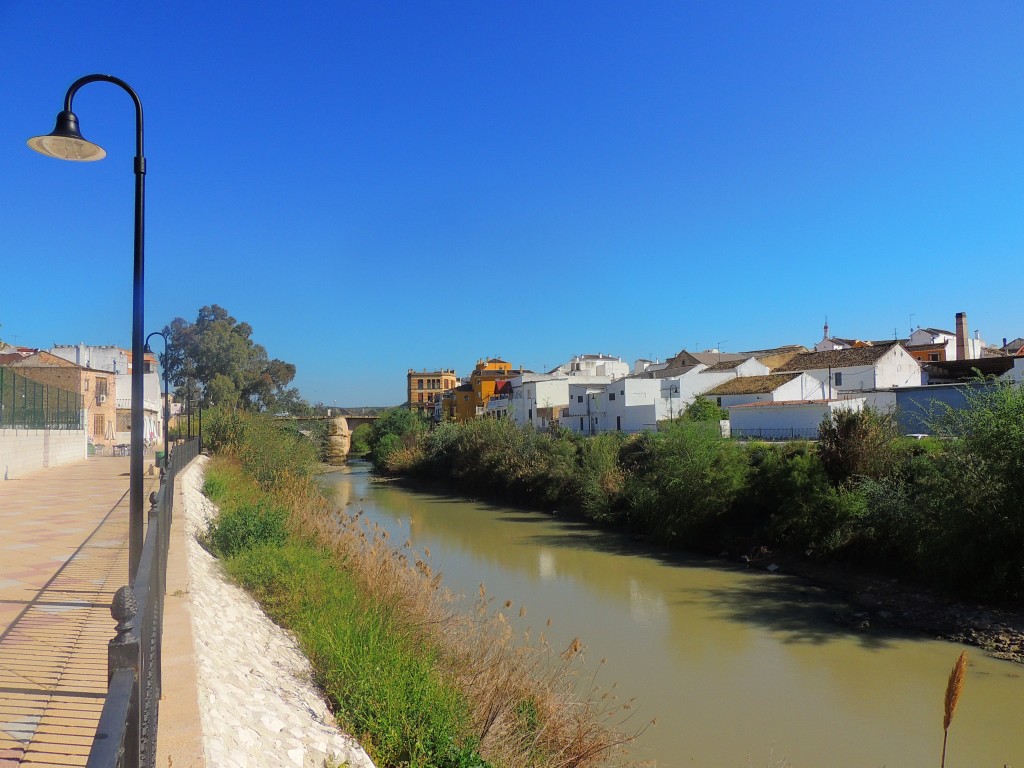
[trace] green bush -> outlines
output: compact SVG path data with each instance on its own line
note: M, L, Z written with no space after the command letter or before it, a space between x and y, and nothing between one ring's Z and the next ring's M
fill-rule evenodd
M882 478L891 471L894 460L892 445L899 433L893 414L866 407L862 411L844 410L835 411L824 418L819 428L818 452L826 472L835 485L850 485L862 477Z
M287 511L264 498L254 504L230 508L222 508L219 515L208 524L207 537L213 551L221 557L230 557L258 546L269 544L279 546L284 544L287 538Z
M992 380L984 389L967 391L967 409L946 411L930 425L933 432L943 438L944 448L934 459L936 470L927 494L919 494L917 501L931 520L921 551L921 567L935 583L973 596L1017 600L1024 598L1024 479L1024 385Z
M681 421L667 424L664 429L631 446L631 454L627 460L634 468L633 474L626 483L627 515L632 524L666 542L687 546L715 546L719 538L721 520L726 516L745 483L748 462L741 446L721 438L716 424Z

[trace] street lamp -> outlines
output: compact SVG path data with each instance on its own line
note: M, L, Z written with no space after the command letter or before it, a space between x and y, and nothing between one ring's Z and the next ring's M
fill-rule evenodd
M164 363L162 367L163 389L163 421L164 443L163 464L161 468L162 475L164 474L168 465L169 456L168 449L168 440L170 409L169 406L167 370L168 344L165 334L159 331L150 333L145 339L144 352L151 354L153 353L148 340L154 336L158 336L162 338L164 343Z
M100 81L112 83L127 92L134 102L136 115L136 154L134 159L135 191L132 350L131 397L131 445L129 503L129 583L133 585L141 556L143 541L143 387L144 261L144 197L146 164L143 152L143 113L140 99L133 89L121 79L109 75L93 74L77 79L66 91L63 110L58 114L54 130L48 135L35 137L28 140L29 147L42 154L60 159L75 161L93 161L102 159L106 154L102 148L84 139L80 131L77 117L72 110L73 98L79 89L86 84Z

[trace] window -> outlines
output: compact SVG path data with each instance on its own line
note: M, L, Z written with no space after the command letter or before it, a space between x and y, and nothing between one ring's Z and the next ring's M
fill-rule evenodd
M108 382L106 378L100 378L98 377L96 381L96 392L97 396L106 395L108 394L107 389Z
M621 416L617 416L616 419L616 427L617 431L621 431Z
M532 408L530 409L528 409L528 419L531 420L533 419L533 415Z
M835 386L842 386L842 372L834 372L834 380Z
M417 382L417 388L420 390L424 389L424 380L422 379L418 379Z
M928 356L928 361L931 362L937 362L941 359L938 353L929 353Z
M609 393L609 399L610 401L614 401L616 398L616 397L615 393Z
M84 391L87 392L89 391L89 380L87 377L84 381Z
M577 399L578 403L582 403L583 401L583 396L581 395L579 395Z
M580 424L580 429L582 432L583 428L583 419L581 416L579 420Z
M418 396L418 402L422 403L424 400L424 398L423 393L419 393Z
M101 413L97 413L92 416L94 421L93 428L93 432L94 436L102 438L105 436L105 415Z

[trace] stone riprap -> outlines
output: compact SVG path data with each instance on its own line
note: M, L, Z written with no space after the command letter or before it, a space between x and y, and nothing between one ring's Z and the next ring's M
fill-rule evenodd
M194 640L206 765L222 768L258 768L282 766L301 768L321 768L325 765L375 768L373 763L359 744L335 726L332 714L311 680L311 666L291 636L266 617L255 600L227 579L219 562L196 541L196 534L205 530L208 520L217 514L217 507L202 494L206 457L199 458L179 477L184 497L184 519L187 542Z

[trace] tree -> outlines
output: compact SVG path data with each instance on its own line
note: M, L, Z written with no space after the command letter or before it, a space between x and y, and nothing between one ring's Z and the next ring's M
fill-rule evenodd
M168 350L161 360L179 394L191 385L192 391L199 392L203 401L231 407L237 406L253 410L274 409L278 400L284 398L293 406L301 400L297 392L288 388L296 373L296 366L279 359L269 359L265 348L253 340L253 328L247 323L238 321L222 307L215 304L200 308L195 324L176 317L164 330L168 340Z
M684 417L690 421L711 422L717 422L721 420L728 419L728 412L706 397L698 397L687 406L684 412Z
M895 459L893 442L899 433L893 414L866 407L857 412L851 409L837 410L824 417L819 427L818 453L826 472L835 486L849 486L862 477L881 478L888 474Z

